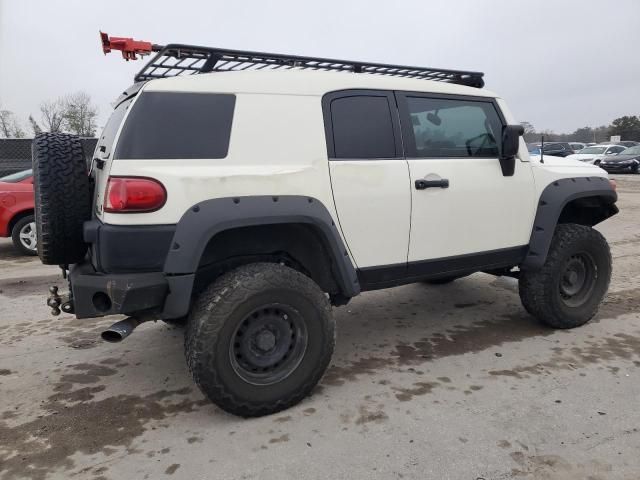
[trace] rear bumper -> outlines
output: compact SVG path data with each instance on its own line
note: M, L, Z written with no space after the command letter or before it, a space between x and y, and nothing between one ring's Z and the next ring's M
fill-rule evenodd
M103 224L100 220L95 219L84 223L84 241L91 245L91 262L98 271L108 273L153 272L162 271L176 227L175 225L136 225L132 226Z
M138 315L144 313L155 314L160 318L178 318L188 314L194 275L184 275L169 277L161 272L106 274L96 272L90 263L86 262L71 266L69 279L73 295L74 309L77 318L89 318L120 314L129 315Z

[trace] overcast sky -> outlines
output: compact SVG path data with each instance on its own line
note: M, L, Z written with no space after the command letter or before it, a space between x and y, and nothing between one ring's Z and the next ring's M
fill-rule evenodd
M607 124L619 115L640 115L640 0L361 0L283 1L157 0L0 0L0 102L3 108L16 112L25 124L30 112L37 118L39 102L82 89L90 94L100 110L99 125L103 125L110 112L110 102L132 82L133 75L142 65L141 61L126 63L117 51L104 58L97 37L100 29L114 36L128 36L161 44L172 42L402 64L485 71L486 86L507 100L518 121L530 121L536 128L570 132L581 126Z

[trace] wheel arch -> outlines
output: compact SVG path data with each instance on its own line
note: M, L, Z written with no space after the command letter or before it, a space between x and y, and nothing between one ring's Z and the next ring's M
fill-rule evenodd
M22 210L13 215L13 216L8 223L8 234L11 235L14 228L17 222L26 217L30 215L35 215L35 212L33 208L29 209Z
M340 272L330 245L321 229L315 223L263 223L232 227L219 231L207 243L201 256L196 273L195 284L206 285L211 280L231 269L250 263L263 262L280 263L295 269L313 279L324 292L334 295L343 293L345 286L340 281Z
M325 206L316 198L300 196L250 196L246 197L232 197L208 200L192 206L179 220L163 269L169 279L190 278L187 287L175 287L176 295L170 294L164 309L174 311L173 302L179 302L177 294L180 290L192 291L194 282L209 267L214 267L208 275L213 277L223 269L255 261L294 262L296 267L309 275L328 293L337 293L348 298L355 296L361 291L355 269L333 219ZM184 291L179 296L184 300ZM327 270L327 260L331 264Z
M549 184L541 193L529 243L529 249L521 267L527 269L539 269L544 264L555 229L558 224L574 223L591 227L618 213L618 209L616 205L617 195L606 177L576 177L556 180Z

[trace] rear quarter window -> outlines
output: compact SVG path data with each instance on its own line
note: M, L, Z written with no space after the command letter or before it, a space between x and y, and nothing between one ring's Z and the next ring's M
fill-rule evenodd
M226 94L161 92L143 92L133 106L127 118L118 142L115 155L115 159L214 159L225 158L228 152L236 95Z

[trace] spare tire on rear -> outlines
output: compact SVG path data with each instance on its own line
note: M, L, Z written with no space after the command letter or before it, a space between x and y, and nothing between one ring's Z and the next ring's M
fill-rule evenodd
M83 224L91 216L92 189L82 144L77 136L59 133L44 133L36 136L32 144L33 176L35 199L35 216L37 236L38 253L43 264L62 265L77 263L83 259L88 248L83 238Z

